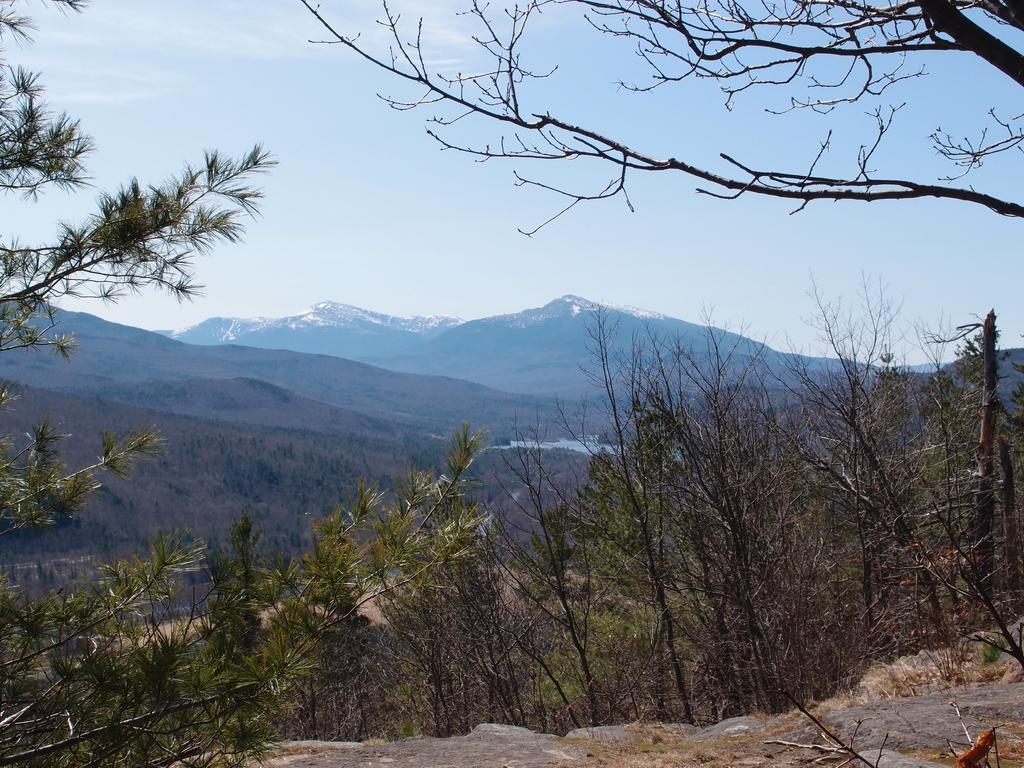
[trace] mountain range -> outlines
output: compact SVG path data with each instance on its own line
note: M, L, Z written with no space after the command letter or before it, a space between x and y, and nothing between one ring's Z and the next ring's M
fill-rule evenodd
M206 346L183 343L153 332L106 321L92 315L65 311L58 314L59 330L73 334L78 348L69 361L42 350L0 355L0 377L32 386L97 396L105 399L150 407L160 401L169 412L191 413L200 406L200 391L207 392L203 410L222 412L235 421L245 410L245 399L237 399L242 390L237 380L251 380L279 390L294 402L316 403L342 412L380 419L405 427L443 434L465 421L499 432L510 428L522 413L551 412L553 404L533 397L497 391L471 382L443 376L425 376L396 372L334 356L232 345ZM260 424L269 416L259 415Z
M339 356L406 373L450 376L504 391L541 396L577 397L594 392L586 371L594 368L593 335L599 314L607 328L613 328L617 349L629 349L634 338L650 336L675 340L700 352L707 344L711 333L715 333L720 342L744 355L764 354L771 363L787 356L739 335L644 310L601 303L568 294L535 309L467 321L445 316L401 318L330 302L319 303L299 315L275 319L214 317L186 329L166 333L176 340L205 345L241 345Z

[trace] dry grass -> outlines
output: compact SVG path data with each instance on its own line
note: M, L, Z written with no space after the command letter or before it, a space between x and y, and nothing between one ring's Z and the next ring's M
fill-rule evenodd
M573 743L585 745L589 751L587 765L602 768L752 768L759 766L785 767L803 765L799 755L794 755L775 745L766 745L764 741L794 730L801 721L797 712L773 718L767 731L701 742L688 741L685 735L656 723L642 723L626 727L636 740L631 742L606 742L574 740Z
M604 768L675 768L685 766L725 767L762 765L775 762L772 754L759 738L750 737L730 740L729 744L719 744L711 742L694 745L664 743L660 744L593 742L589 744L588 765Z
M877 665L868 670L855 688L830 700L831 706L846 706L864 704L880 700L918 696L939 692L967 684L1000 682L1020 666L1011 661L984 662L976 646L964 643L953 649L925 650L911 656L903 657L891 663Z
M664 740L667 731L654 725L635 726L628 729L641 739L648 735L653 738L633 743L613 742L573 742L586 745L589 751L587 764L602 768L801 768L813 766L817 753L765 744L766 740L791 732L806 723L798 714L792 713L774 719L769 732L698 743L688 743L675 733L672 740ZM999 759L998 768L1024 768L1024 724L1014 723L1000 728L998 739ZM958 759L950 750L920 750L905 752L909 756L952 767ZM989 763L997 768L994 752Z

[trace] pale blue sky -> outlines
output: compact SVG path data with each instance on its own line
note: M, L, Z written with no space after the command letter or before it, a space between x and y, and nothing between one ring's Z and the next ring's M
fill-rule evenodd
M579 208L531 239L518 234L557 211L558 201L541 192L513 187L513 164L479 164L439 149L424 133L425 112L393 113L374 94L413 95L340 48L315 47L305 41L322 35L297 0L95 0L85 14L65 16L37 3L25 4L40 23L34 46L8 51L10 59L42 71L54 105L79 116L99 147L90 165L97 187L113 187L132 174L156 182L211 147L236 153L259 140L281 163L265 180L266 204L242 245L225 247L199 264L206 295L186 305L150 293L110 306L80 306L110 319L150 328L182 327L212 315L284 315L326 299L397 314L448 314L471 318L538 305L566 292L696 320L707 306L716 318L784 347L787 334L802 348L810 344L808 288L812 274L827 295L854 294L863 274L884 280L910 320L965 322L994 305L1001 314L1005 343L1019 346L1024 324L1019 298L1024 265L1019 245L1024 223L952 203L817 204L792 217L789 204L751 197L728 203L695 195L690 181L682 176L636 177L631 186L634 214L619 200ZM762 107L783 100L783 92L750 94L729 114L711 85L699 83L643 97L615 90L622 63L636 73L627 48L599 38L574 19L548 13L529 49L540 65L561 62L558 74L533 92L534 111L551 110L666 154L711 162L721 150L760 166L779 156L801 167L829 127L837 134L828 162L850 162L868 123L861 106L827 117L801 115L767 119ZM986 68L968 63L960 68L932 67L933 75L893 95L909 102L878 164L933 178L942 169L925 139L933 128L972 132L990 106L1019 103L1019 95ZM394 0L411 17L427 12L431 62L439 67L471 67L475 54L455 13L464 0ZM46 236L55 217L73 218L88 212L93 193L50 193L37 204L5 199L6 219L26 241ZM375 0L324 0L321 7L347 31L363 31L373 44ZM987 169L974 182L1015 196L1022 167L1014 161ZM581 182L593 174L566 170L560 178ZM485 136L486 126L466 125L467 137ZM547 169L518 166L534 176Z

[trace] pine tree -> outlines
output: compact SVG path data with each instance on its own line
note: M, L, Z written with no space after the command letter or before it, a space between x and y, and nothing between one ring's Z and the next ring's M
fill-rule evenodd
M464 477L480 441L465 430L456 435L447 476L415 475L405 498L391 505L375 490L363 487L354 502L316 525L313 549L300 558L272 565L261 561L252 522L243 516L232 532L233 554L212 569L213 585L208 595L185 589L184 581L209 568L204 545L181 534L158 537L147 553L104 566L97 578L33 597L0 575L0 766L223 766L244 764L265 750L294 683L307 673L319 642L351 619L367 601L460 550L477 522L475 507L463 500ZM148 186L133 179L116 192L100 194L96 212L79 224L59 224L52 242L28 246L8 236L0 239L0 354L45 347L65 356L73 352L72 340L61 333L56 301L69 296L115 300L126 292L152 288L185 298L195 292L194 259L220 243L239 240L244 216L256 213L260 193L250 180L273 163L259 146L235 160L214 152L163 184ZM25 443L7 439L0 444L0 538L81 513L102 472L125 476L134 460L158 449L160 440L153 432L103 436L100 457L94 465L70 470L61 459L55 430L43 423ZM75 119L48 109L38 76L12 64L0 52L0 191L32 198L52 188L74 190L82 187L91 142ZM27 38L31 20L17 13L14 1L0 3L0 44ZM51 0L71 12L83 9L83 0ZM14 399L11 388L0 388L0 406Z

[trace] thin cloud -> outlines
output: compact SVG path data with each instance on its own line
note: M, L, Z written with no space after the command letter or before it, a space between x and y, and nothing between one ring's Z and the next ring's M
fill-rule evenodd
M59 104L88 104L107 105L124 104L151 100L175 94L173 89L156 90L152 89L139 89L137 90L105 90L83 91L79 90L65 91L58 90L51 93L50 97L53 102Z
M46 73L53 101L61 103L119 104L161 98L186 88L183 61L213 60L234 62L277 60L340 60L332 46L310 44L310 40L324 39L329 33L299 2L242 2L235 0L106 0L89 5L83 14L62 13L42 4L37 9L38 24L37 43L19 52L19 62ZM424 60L433 72L452 73L479 65L483 56L472 35L479 33L478 22L464 11L469 0L390 0L391 11L401 16L401 32L406 39L413 38L422 19ZM384 10L381 0L321 0L320 12L343 35L360 36L361 43L384 57L395 44L388 30L378 23ZM103 61L106 51L117 51L121 61L126 53L141 63L141 69L124 70L113 67L86 72L77 65L83 61ZM490 6L500 22L504 0Z
M311 18L298 3L287 11L279 4L261 3L240 3L233 0L210 0L206 2L187 0L171 3L148 0L108 0L88 6L83 14L38 13L40 30L36 36L39 44L100 48L115 44L123 50L137 49L148 54L170 53L234 59L275 59L307 57L316 54L305 42L315 30Z
M57 57L49 57L44 50L38 58L29 57L25 63L32 68L42 70L48 87L47 100L56 105L77 104L122 104L157 99L175 94L183 87L184 81L179 74L171 70L153 66L131 69L121 67L81 66L79 58L62 49Z
M35 11L39 21L38 46L53 52L85 48L95 49L116 46L121 50L136 50L147 56L171 55L236 60L273 60L318 58L331 54L329 46L313 45L309 41L327 38L326 29L298 2L241 2L237 0L178 0L172 4L163 0L105 0L88 6L83 14L65 14L43 5ZM413 36L422 19L424 56L437 66L452 70L476 58L478 47L472 36L479 31L476 20L464 13L468 0L391 0L391 10L400 16L403 33ZM321 0L319 10L342 35L359 36L368 45L384 53L393 42L388 31L378 23L383 13L382 0ZM499 22L505 2L496 2L490 8Z

